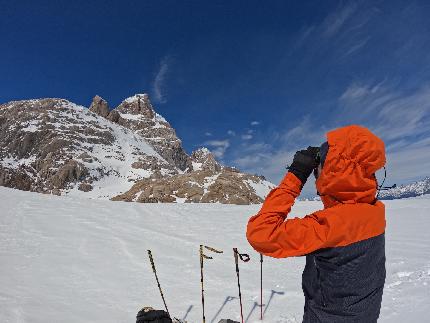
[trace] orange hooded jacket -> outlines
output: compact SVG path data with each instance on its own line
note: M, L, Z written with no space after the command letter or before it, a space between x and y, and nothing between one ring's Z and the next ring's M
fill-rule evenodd
M272 190L266 198L258 214L250 218L247 227L247 239L255 250L265 255L277 258L305 255L321 248L344 246L382 234L385 230L385 209L383 203L375 200L377 185L375 172L385 165L385 150L383 141L372 133L366 128L356 125L352 125L327 132L327 138L329 149L321 173L316 182L316 186L325 208L302 218L286 219L296 198L300 193L302 185L301 181L292 173L287 173L278 187Z

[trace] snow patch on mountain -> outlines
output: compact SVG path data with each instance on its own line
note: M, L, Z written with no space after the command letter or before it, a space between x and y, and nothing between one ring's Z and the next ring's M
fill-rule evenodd
M163 165L170 170L162 169L165 173L171 172L173 167L161 156L142 138L136 135L133 131L99 116L86 108L62 99L45 99L39 100L19 101L5 106L15 106L6 116L6 125L10 124L7 131L2 134L2 142L0 164L7 172L19 171L27 176L26 185L34 185L36 190L49 190L51 186L64 194L83 195L87 197L108 198L124 192L137 180L151 176L153 172L149 169L139 169L132 166L145 158L153 158ZM76 173L75 167L80 173L78 180L71 178ZM56 174L61 171L65 178L60 180ZM84 192L81 188L82 182L89 188ZM5 111L3 105L0 111L0 118ZM60 170L62 166L70 168L67 170ZM51 180L58 184L52 184Z
M260 197L264 200L271 190L275 188L276 186L272 183L268 181L264 180L259 180L261 181L256 182L250 179L246 180L245 180L247 184L251 186L251 188L255 191L256 195Z
M90 174L97 179L92 183L93 189L91 192L83 192L78 189L78 185L71 189L66 191L66 194L75 195L85 195L86 197L103 198L107 199L124 192L130 187L130 183L143 178L148 178L153 173L149 170L136 169L132 168L132 164L138 160L140 155L152 156L167 164L167 163L150 145L140 138L138 139L131 130L125 128L117 125L105 119L101 119L84 107L69 103L65 108L72 108L80 113L75 115L75 120L83 121L86 123L95 123L105 131L109 131L113 136L114 140L111 145L93 143L83 145L81 149L76 149L76 154L81 155L85 153L93 157L91 162L81 162L90 170ZM66 113L61 113L66 119L70 116ZM55 125L59 132L62 124ZM81 135L83 139L95 138L91 136L87 137Z

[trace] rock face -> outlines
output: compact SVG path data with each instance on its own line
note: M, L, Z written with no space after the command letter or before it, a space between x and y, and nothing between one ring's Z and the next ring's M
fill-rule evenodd
M2 163L0 171L1 185L40 192L53 192L57 189L64 189L69 183L85 178L88 174L86 168L80 163L71 159L70 153L76 146L81 144L81 140L76 140L77 132L73 127L80 127L71 121L72 117L66 122L59 124L59 120L69 119L65 114L67 101L58 99L45 99L41 100L21 101L0 106L1 125L0 132L1 144L0 159ZM108 136L101 135L92 139L103 144L108 144L112 139ZM89 128L81 128L82 132L89 134L95 131L93 127Z
M218 172L214 173L209 170L198 170L159 179L150 178L139 181L127 192L113 198L113 200L120 201L133 201L149 203L165 202L198 203L247 204L255 204L263 202L263 198L257 194L254 188L256 186L261 185L262 179L254 175L244 174L227 168L223 168ZM267 181L267 190L270 190L271 186Z
M192 169L197 171L200 170L207 170L211 172L219 172L221 169L221 165L217 162L212 154L207 148L203 147L193 152L191 156L192 165Z
M145 170L131 167L133 163L140 162L152 163L157 160L158 169L164 174L176 174L177 170L169 164L146 142L141 138L136 137L134 133L99 116L84 108L62 99L42 99L12 102L0 106L0 137L1 141L0 154L0 184L10 187L38 192L60 194L80 188L80 192L89 192L91 183L104 179L101 189L95 191L106 197L112 197L101 193L110 190L108 185L112 186L112 196L118 192L123 192L131 186L129 180L133 181L152 175Z
M89 110L103 117L107 118L110 112L109 109L107 102L103 99L97 95L93 98L93 100L89 108Z
M117 108L110 110L107 102L97 95L88 109L63 99L46 99L15 101L0 105L0 185L24 190L61 195L67 194L96 198L111 198L115 200L146 202L212 202L242 204L259 203L274 185L257 176L242 173L236 169L220 165L207 148L200 148L189 156L182 147L181 140L176 136L176 132L162 116L155 112L147 94L138 94L123 101Z
M137 134L144 138L166 161L174 165L180 170L184 170L190 166L190 159L182 147L181 140L176 136L176 132L162 116L155 112L147 94L138 94L125 100L115 109L119 114L119 124L132 130Z

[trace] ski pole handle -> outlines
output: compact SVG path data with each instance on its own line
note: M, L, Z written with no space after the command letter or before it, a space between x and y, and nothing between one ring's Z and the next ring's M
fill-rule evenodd
M155 272L155 265L153 260L153 256L152 255L151 250L146 250L148 251L148 255L150 260L151 266L154 272Z
M238 262L238 252L237 248L233 248L234 257L235 261L236 271L237 272L239 271Z

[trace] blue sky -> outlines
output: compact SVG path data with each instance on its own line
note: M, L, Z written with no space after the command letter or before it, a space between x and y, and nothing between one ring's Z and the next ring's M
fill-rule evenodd
M295 151L310 145L318 145L325 141L325 131L352 123L367 126L386 142L388 161L388 183L407 183L430 174L430 12L430 1L238 1L18 1L0 1L2 16L0 23L0 102L27 98L62 97L87 107L95 94L104 97L113 108L127 97L137 93L149 93L155 107L174 127L188 153L202 146L208 146L224 164L236 166L245 171L264 175L275 184L279 183ZM315 191L312 180L305 188L305 195Z

